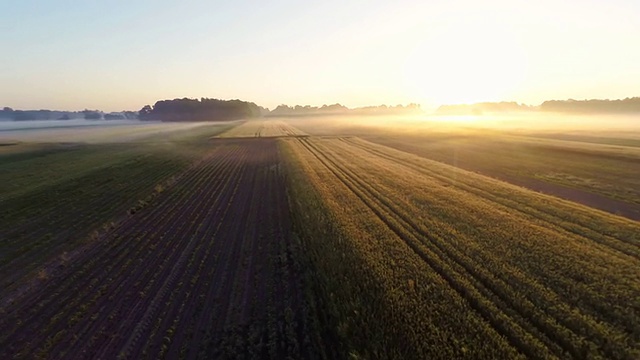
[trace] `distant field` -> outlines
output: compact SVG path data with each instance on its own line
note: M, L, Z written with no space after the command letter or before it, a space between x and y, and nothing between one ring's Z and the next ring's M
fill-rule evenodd
M232 128L218 135L218 137L226 138L243 137L269 137L292 136L299 136L306 135L305 133L290 125L283 121L275 120L249 120L238 126Z
M551 194L640 221L640 179L637 175L640 171L640 148L623 148L587 143L576 144L544 139L532 141L528 138L515 138L491 135L484 137L480 135L460 136L453 135L442 138L412 137L372 137L368 139L377 143L477 172L538 191Z
M570 141L607 145L631 147L640 147L640 133L626 132L628 133L612 132L606 132L598 134L594 132L575 132L573 133L533 133L523 134L526 136L541 138L545 138Z
M188 122L153 122L131 121L117 121L67 120L63 121L8 121L0 122L0 144L23 142L48 142L52 143L63 142L72 142L95 143L140 141L147 138L173 136L180 133L187 132L203 127L209 128L214 126L227 128L233 126L234 122L207 123L203 122L198 123Z
M360 122L331 123L331 119L306 122L302 119L290 122L311 134L358 136L373 142L502 180L537 191L553 195L636 220L640 220L640 175L640 149L637 145L640 140L640 130L630 130L624 133L618 131L582 132L577 136L575 132L561 133L519 130L507 132L490 129L479 129L428 124L412 129L407 122L394 126L387 121L377 120L366 126ZM321 126L326 121L327 127Z
M0 142L0 331L0 359L60 358L187 359L387 359L640 358L640 223L601 210L604 204L624 205L631 212L639 205L637 161L640 147L633 146L633 136L613 136L632 143L596 142L550 134L442 127L426 124L407 129L412 119L393 127L388 119L378 117L369 124L338 124L335 119L277 119L205 124L155 124L135 132L136 127L55 130L48 138L41 128L42 141L15 140ZM558 198L558 189L569 189L572 202ZM589 195L600 202L585 207Z

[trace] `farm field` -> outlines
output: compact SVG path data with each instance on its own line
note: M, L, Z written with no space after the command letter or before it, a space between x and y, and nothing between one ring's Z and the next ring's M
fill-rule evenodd
M357 136L373 142L488 176L536 191L549 194L632 219L640 221L640 159L640 132L630 129L626 131L614 130L601 131L589 130L578 132L551 130L503 130L476 128L462 125L451 126L429 123L420 125L400 119L395 124L383 119L375 119L365 124L357 119L343 123L320 118L312 119L288 120L292 125L300 128L310 134L327 136L344 135Z
M212 134L227 128L214 126L168 134L164 134L161 138L147 137L140 142L89 144L79 143L36 143L20 142L0 147L0 292L5 292L18 285L20 279L54 255L60 256L93 239L100 233L114 226L131 211L143 207L167 186L175 181L177 176L201 156L203 148L201 133Z
M213 123L201 122L183 122L131 121L122 121L118 120L104 121L82 120L70 120L56 121L48 120L46 121L6 121L0 122L0 144L10 144L19 142L36 143L89 143L93 144L130 142L174 138L193 131L205 132L214 127L225 129L237 125L236 121Z
M308 328L297 249L291 238L285 184L278 156L276 139L221 140L210 143L204 156L184 171L146 207L140 209L100 235L98 239L61 259L37 288L23 294L20 299L2 298L0 326L4 329L0 338L2 358L65 357L84 358L211 358L249 356L264 358L282 358L288 354L295 358L320 356L325 352L312 343L313 331Z
M124 358L183 359L215 358L328 359L428 359L596 358L631 359L640 357L640 222L528 189L482 172L448 164L445 157L452 147L463 147L465 135L470 138L466 158L488 149L495 140L497 163L509 164L498 148L528 153L496 174L542 171L546 163L562 164L555 154L566 153L567 159L598 163L564 163L563 172L605 179L607 175L589 173L599 167L621 176L620 185L634 190L634 178L620 164L635 164L635 147L618 148L584 141L495 133L483 143L470 135L432 131L418 134L368 128L319 132L312 126L298 128L304 121L273 119L189 127L122 141L118 136L96 143L17 140L0 148L0 359ZM621 190L613 186L607 193L590 184L581 189L614 200ZM480 163L487 170L492 161Z
M277 120L251 120L245 122L238 126L236 126L216 136L219 137L229 137L233 138L238 137L269 137L292 136L303 136L307 134L290 125L283 121Z
M284 141L294 179L294 206L300 215L301 231L329 292L333 294L340 325L353 345L352 351L365 358L389 357L404 358L637 358L640 354L640 333L637 300L640 296L640 225L635 222L533 192L466 171L356 138L310 137ZM314 227L312 219L320 219Z
M472 136L468 138L450 138L430 143L427 139L414 137L394 138L390 137L370 138L371 141L489 176L537 191L553 195L636 220L640 220L640 180L636 174L640 173L640 148L626 148L595 144L564 142L526 137L495 137L491 139L482 139Z

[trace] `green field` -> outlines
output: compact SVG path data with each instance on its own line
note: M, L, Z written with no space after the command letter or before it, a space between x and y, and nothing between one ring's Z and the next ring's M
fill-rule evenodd
M201 157L208 136L227 130L229 126L210 126L193 129L181 129L168 134L147 136L135 142L119 143L119 137L102 135L102 139L112 141L97 144L75 143L34 143L18 142L0 147L0 259L0 290L5 291L18 285L21 278L53 257L72 251L80 245L94 239L113 226L132 209L143 206L192 163Z

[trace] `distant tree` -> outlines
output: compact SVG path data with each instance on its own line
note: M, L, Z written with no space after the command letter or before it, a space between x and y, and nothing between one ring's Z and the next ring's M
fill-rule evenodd
M303 106L297 105L293 107L286 105L280 105L270 112L267 116L302 116L333 115L342 115L346 114L355 115L382 115L386 114L420 112L421 110L419 104L410 104L406 106L401 105L393 106L379 105L381 106L370 106L351 109L338 103L331 105L327 105L325 104L320 107L318 107L307 105Z
M120 113L106 113L108 114L104 114L104 119L107 120L122 120L126 119L125 115Z
M597 99L583 100L576 100L572 99L564 100L552 100L543 102L540 106L540 109L544 111L564 112L583 113L635 113L640 112L640 97L636 97L634 98L627 98L620 100L610 100L606 99L602 100Z
M86 120L95 120L102 119L103 114L99 111L86 109L82 111L82 112Z
M2 119L13 120L14 118L14 113L13 109L8 107L4 107L0 112L0 118Z
M148 120L153 110L151 106L149 105L145 105L138 113L138 115L139 119L144 120Z
M132 120L140 118L139 117L139 113L134 111L122 111L122 113L126 119Z

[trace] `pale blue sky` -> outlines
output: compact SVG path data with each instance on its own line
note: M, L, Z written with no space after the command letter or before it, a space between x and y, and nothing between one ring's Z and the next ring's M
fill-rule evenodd
M28 108L136 110L159 99L182 97L242 98L272 108L281 103L319 105L339 102L348 106L417 102L429 107L444 103L510 100L536 104L546 99L621 98L640 94L640 1L497 1L387 1L325 0L314 4L298 1L238 1L217 3L210 1L9 1L0 1L0 106Z

